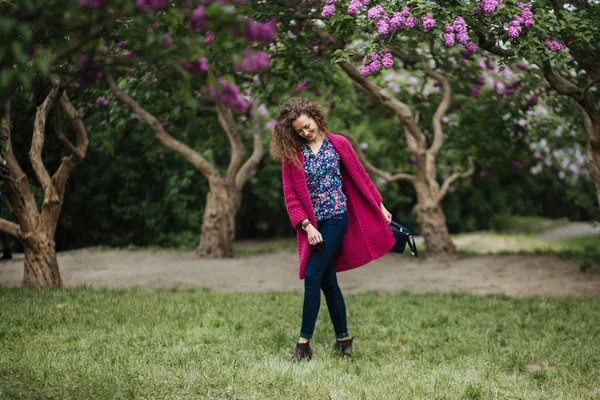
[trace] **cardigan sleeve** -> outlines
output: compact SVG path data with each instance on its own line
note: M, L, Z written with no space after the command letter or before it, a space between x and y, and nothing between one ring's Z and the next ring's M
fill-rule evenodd
M294 167L289 163L284 163L282 166L282 175L283 189L286 207L290 220L294 228L298 230L298 224L303 220L308 218L293 184L293 180L291 168Z
M378 206L383 200L383 198L358 158L352 146L348 140L342 136L344 142L347 147L347 151L350 158L355 166L356 171L358 175L362 180L367 187L373 198Z

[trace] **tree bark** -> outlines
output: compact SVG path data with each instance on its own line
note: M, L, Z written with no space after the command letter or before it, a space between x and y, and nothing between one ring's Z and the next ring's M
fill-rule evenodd
M447 227L446 218L440 205L432 201L428 201L424 205L423 202L416 204L413 208L413 212L416 217L419 226L424 240L428 259L433 259L436 261L446 262L453 261L457 258L456 252L456 248L450 237Z
M205 210L203 217L200 240L196 252L196 256L202 258L229 258L233 257L233 242L235 234L235 218L240 205L240 193L231 194L225 183L211 183L209 192L207 196Z
M36 232L30 236L30 239L23 241L25 261L24 264L24 275L22 285L26 287L37 288L56 288L62 286L62 282L56 255L55 244L53 238L44 231L54 230L55 227L49 226L44 226L40 232Z

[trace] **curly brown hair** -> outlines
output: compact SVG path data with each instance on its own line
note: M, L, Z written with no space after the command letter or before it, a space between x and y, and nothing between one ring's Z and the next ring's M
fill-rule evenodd
M328 125L325 118L324 113L320 105L305 98L297 97L293 97L284 104L280 106L280 112L276 119L276 122L270 142L270 153L272 160L280 162L291 162L300 169L302 166L298 157L297 152L304 140L293 129L292 124L300 115L304 114L315 121L321 134L328 134Z

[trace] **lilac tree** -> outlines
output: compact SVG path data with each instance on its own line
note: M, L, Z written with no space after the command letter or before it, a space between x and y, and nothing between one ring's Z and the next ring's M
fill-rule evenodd
M2 157L6 167L1 169L1 176L16 222L0 219L0 228L21 240L25 248L24 285L35 287L59 287L61 280L53 240L70 173L84 159L87 148L87 131L80 115L70 103L68 93L78 86L99 85L106 79L115 91L159 133L164 133L163 127L156 128L156 119L135 102L131 96L119 90L111 76L142 76L146 79L156 79L162 73L178 85L172 85L173 96L192 110L202 106L194 94L201 90L212 101L234 148L230 168L230 186L238 189L260 158L262 147L257 144L252 156L244 163L244 147L230 122L232 113L250 109L251 99L242 96L236 76L244 79L265 69L269 63L268 57L259 47L275 38L274 20L260 22L243 16L248 9L244 0L194 2L185 0L177 4L164 0L111 1L100 0L0 3L3 60L0 65L0 98L3 133ZM15 158L10 138L12 133L11 114L24 111L11 109L11 99L18 90L29 91L33 80L46 80L51 88L43 103L39 105L33 130L30 158L32 168L45 197L40 212L32 194L32 185ZM52 176L44 166L43 151L47 118L51 111L56 115L54 132L69 154ZM204 162L164 134L159 136L169 147L194 160L211 181L217 181L215 172ZM59 104L72 121L72 131L63 133L60 124ZM209 217L214 212L207 207ZM232 237L229 229L226 238Z
M546 3L510 2L495 0L470 1L449 4L437 2L419 1L403 7L399 2L352 0L347 6L332 0L322 11L322 16L330 20L331 26L338 28L348 23L348 16L352 16L353 28L368 34L367 38L373 50L401 45L408 35L416 35L425 40L442 39L447 47L460 47L466 57L483 50L501 57L500 62L504 65L512 65L518 62L530 64L534 72L542 76L553 89L573 100L586 128L587 135L586 152L586 165L596 185L598 201L600 205L600 112L598 108L600 81L600 47L593 39L598 36L597 27L600 22L600 5L596 2L586 2L555 0ZM377 63L368 69L375 73L379 67Z

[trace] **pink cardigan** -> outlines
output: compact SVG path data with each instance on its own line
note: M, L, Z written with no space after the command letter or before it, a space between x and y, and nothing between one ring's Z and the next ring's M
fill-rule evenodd
M337 252L334 260L337 272L353 269L363 265L388 253L395 243L395 238L379 207L382 197L357 157L349 141L345 137L330 132L328 136L333 146L340 155L343 190L347 197L348 229ZM286 206L291 223L296 228L299 258L299 277L303 280L310 253L307 235L297 224L307 217L316 228L316 221L308 190L304 169L299 169L290 162L285 162L282 167L283 188ZM300 150L298 154L300 161L304 164L304 158Z

